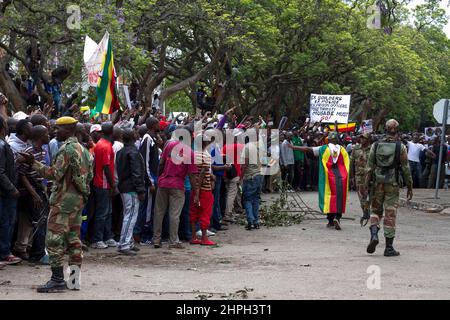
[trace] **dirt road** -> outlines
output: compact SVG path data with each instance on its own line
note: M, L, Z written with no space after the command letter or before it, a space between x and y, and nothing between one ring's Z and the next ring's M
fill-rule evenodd
M82 273L82 290L77 292L72 291L57 295L43 295L35 292L35 288L46 281L51 273L48 267L33 267L25 263L0 270L0 299L196 299L204 297L211 299L240 299L246 296L253 299L450 299L450 216L432 214L400 208L395 246L401 253L400 257L388 258L383 256L384 238L373 256L365 253L369 235L368 229L359 227L359 220L344 220L342 232L325 228L325 220L305 221L299 225L247 231L241 226L234 225L227 231L219 233L214 239L221 245L213 248L187 245L186 250L142 248L138 257L117 256L113 249L86 252ZM360 210L356 194L352 192L349 196L347 217L358 217ZM312 206L317 206L317 193L305 193L304 200ZM379 290L376 282L368 281L376 288L368 289L367 280L376 276L378 269L381 273ZM449 190L440 196L448 196Z

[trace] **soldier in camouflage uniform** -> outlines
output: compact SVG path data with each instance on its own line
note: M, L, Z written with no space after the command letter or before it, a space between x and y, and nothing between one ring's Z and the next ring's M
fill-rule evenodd
M75 270L74 266L81 267L82 261L82 244L80 238L80 228L82 220L82 211L90 192L89 184L92 179L92 158L88 151L80 144L75 136L77 120L70 117L61 117L56 122L56 135L59 141L65 141L56 155L52 167L48 167L34 160L32 155L22 154L26 161L33 164L33 168L43 177L54 182L50 199L50 211L48 221L48 230L46 241L52 273L51 280L36 290L40 292L55 292L65 290L66 286L64 279L64 255L66 248L69 255L69 265L71 272Z
M374 253L378 240L378 233L380 221L383 217L383 207L385 212L384 221L384 235L386 239L386 248L384 252L384 256L398 256L400 253L393 248L393 243L395 235L396 215L399 198L399 179L401 173L408 190L406 195L409 201L412 197L412 179L409 167L406 147L400 142L397 136L399 123L396 120L392 119L386 122L386 131L387 135L380 141L372 145L369 156L367 167L367 184L371 186L372 190L372 194L370 224L371 239L367 249L367 253Z
M360 221L361 226L366 225L370 217L370 211L369 209L370 205L368 197L369 193L369 189L366 183L366 167L369 155L370 149L370 138L369 134L362 134L360 137L360 144L356 145L353 149L351 155L351 160L353 164L354 168L354 174L356 185L357 191L363 214Z

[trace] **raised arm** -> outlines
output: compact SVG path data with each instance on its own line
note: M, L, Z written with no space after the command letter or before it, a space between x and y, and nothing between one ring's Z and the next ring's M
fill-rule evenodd
M294 150L295 150L307 153L314 153L312 147L302 146L295 146L291 144L288 144L288 147Z

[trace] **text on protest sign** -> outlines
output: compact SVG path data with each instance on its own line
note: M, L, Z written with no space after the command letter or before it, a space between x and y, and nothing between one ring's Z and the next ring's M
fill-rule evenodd
M337 121L337 123L347 123L349 114L350 102L350 95L329 95L311 94L310 105L310 114L311 122L334 123Z

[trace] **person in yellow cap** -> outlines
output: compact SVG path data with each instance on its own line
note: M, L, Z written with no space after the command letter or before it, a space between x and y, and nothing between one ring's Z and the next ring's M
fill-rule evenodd
M71 117L62 117L56 120L56 134L58 141L65 141L56 155L52 166L48 167L36 161L31 154L21 153L22 161L32 164L34 169L43 177L54 182L50 199L50 211L48 219L48 230L46 241L52 273L51 279L44 285L37 288L37 292L57 292L69 289L79 289L79 276L82 259L82 244L80 240L80 228L82 220L82 211L90 192L89 185L93 175L93 160L90 154L78 141L75 135L78 121ZM67 250L69 257L70 277L67 285L64 279L64 254Z

